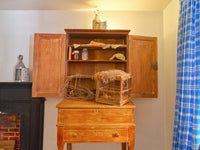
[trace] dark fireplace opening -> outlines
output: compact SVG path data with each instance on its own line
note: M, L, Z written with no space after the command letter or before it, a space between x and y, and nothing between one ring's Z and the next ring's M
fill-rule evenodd
M14 145L14 150L19 150L20 133L20 114L8 114L0 112L0 148L9 147L13 147ZM13 142L14 140L14 144Z
M0 139L5 140L9 138L10 140L14 140L15 142L16 149L14 150L42 150L43 148L43 136L44 114L44 103L45 99L43 98L32 98L32 83L30 82L0 82L0 118L1 116L0 123ZM13 124L14 124L17 123L15 129ZM9 129L3 128L7 126L8 126ZM5 125L2 124L4 119ZM8 130L8 133L4 132ZM19 131L19 133L16 132Z

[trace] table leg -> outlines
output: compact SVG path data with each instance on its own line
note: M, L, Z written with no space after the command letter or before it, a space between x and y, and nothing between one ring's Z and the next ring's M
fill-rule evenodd
M128 150L133 150L135 143L135 127L133 126L131 127L129 127L129 139L128 146Z
M134 146L128 146L128 150L133 150Z
M59 150L63 150L64 146L65 145L57 145L58 149Z
M72 144L71 143L67 143L67 150L72 150Z
M63 135L63 127L57 127L57 144L58 150L63 150L64 146Z
M122 143L122 150L126 150L126 143Z

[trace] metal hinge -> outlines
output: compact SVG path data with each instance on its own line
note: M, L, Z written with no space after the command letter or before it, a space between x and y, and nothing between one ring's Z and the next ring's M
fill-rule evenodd
M153 64L152 65L153 70L157 71L158 69L158 63L156 62Z

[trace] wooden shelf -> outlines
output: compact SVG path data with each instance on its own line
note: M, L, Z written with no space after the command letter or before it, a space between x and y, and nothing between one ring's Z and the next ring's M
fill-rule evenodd
M83 48L87 48L89 50L98 50L96 49L105 50L109 49L116 50L126 50L127 46L128 45L121 45L115 48L112 47L112 45L113 44L106 44L105 47L107 45L108 47L104 49L103 46L99 45L95 45L85 44L80 44L80 46L76 47L73 45L69 46L73 49L76 50L82 50ZM116 46L115 43L113 46Z
M127 63L127 60L123 61L119 60L68 60L68 63Z

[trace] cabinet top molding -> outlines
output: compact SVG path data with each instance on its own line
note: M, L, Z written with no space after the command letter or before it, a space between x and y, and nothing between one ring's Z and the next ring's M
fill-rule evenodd
M78 33L91 34L91 33L96 34L103 34L101 33L108 34L127 34L131 31L129 30L125 30L119 29L121 30L113 29L108 29L110 30L106 29L64 29L66 33L76 33L76 32Z

